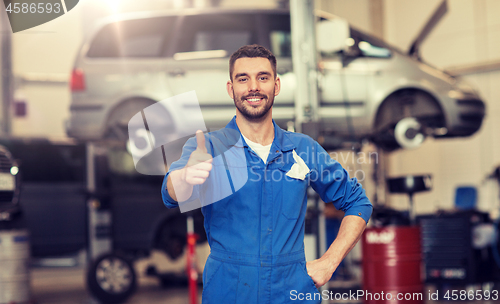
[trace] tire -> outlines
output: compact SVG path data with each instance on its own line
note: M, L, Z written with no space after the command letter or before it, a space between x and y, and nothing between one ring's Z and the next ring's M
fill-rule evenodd
M184 253L187 241L186 238L187 231L186 224L186 217L182 214L180 214L169 218L167 222L162 226L157 239L156 248L161 249L171 259L175 261Z
M175 127L171 115L164 107L152 100L140 98L127 100L122 102L113 109L107 118L104 135L104 139L108 139L122 141L127 141L129 138L129 123L133 116L147 108L154 105L154 113L149 113L145 115L157 114L150 118L156 118L156 129L165 130L165 135L175 132ZM155 123L155 121L148 121L148 123ZM158 138L158 140L162 140L162 138Z
M187 223L186 214L175 214L164 221L157 231L153 248L161 250L171 259L175 261L184 254L187 242ZM190 213L194 220L194 228L195 232L198 236L196 244L201 244L207 241L206 233L204 227L204 219L201 209L190 211Z
M378 133L376 137L372 139L374 143L385 151L390 152L401 148L408 149L415 149L421 146L427 136L423 131L425 129L415 117L405 117L400 120L393 126L383 132Z
M135 271L131 262L123 256L114 253L102 255L89 265L87 276L87 285L89 290L94 297L102 303L121 303L128 299L135 291L137 287L137 283Z
M402 148L412 149L420 146L425 138L429 134L428 130L434 130L440 128L445 127L445 121L443 112L438 102L429 94L425 92L413 89L408 89L393 93L382 103L378 110L374 125L374 131L372 135L372 141L384 150L390 152Z
M131 118L137 113L151 105L155 103L154 101L145 99L131 99L122 102L113 109L109 115L106 120L106 125L105 129L104 138L113 140L126 141L128 138L128 124Z

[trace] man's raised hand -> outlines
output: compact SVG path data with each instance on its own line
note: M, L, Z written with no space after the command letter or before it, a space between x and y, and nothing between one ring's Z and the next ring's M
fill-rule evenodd
M197 148L192 152L185 167L180 170L173 170L168 177L167 184L167 190L170 196L177 202L184 202L192 195L193 187L194 185L203 184L207 179L212 168L212 156L207 153L203 131L199 130L196 133Z
M207 179L212 168L212 161L213 159L211 155L207 153L207 150L205 144L205 137L202 131L198 130L196 133L197 148L192 152L188 161L185 167L184 175L184 179L188 184L193 185L203 184Z

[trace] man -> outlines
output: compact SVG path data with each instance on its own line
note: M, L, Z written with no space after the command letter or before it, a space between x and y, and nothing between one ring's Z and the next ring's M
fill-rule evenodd
M372 207L362 188L355 179L349 179L348 173L315 141L306 135L284 131L277 126L272 118L274 97L280 93L281 83L276 74L276 59L270 51L260 45L243 46L230 57L230 79L227 83L227 91L236 106L236 117L223 129L212 133L208 138L200 131L186 143L180 160L172 164L162 186L162 195L167 208L177 207L178 203L198 198L201 202L205 228L211 251L204 270L203 279L203 303L318 303L321 299L317 289L329 280L338 265L359 239L371 214ZM307 188L310 184L325 202L333 202L336 208L345 212L338 236L328 250L321 258L306 263L303 244L305 215L307 202ZM216 152L223 141L230 137L228 131L236 133L244 153L242 160L248 178L239 189L237 178L232 173L231 194L223 198L210 200L219 189L220 171L229 172L228 166L243 167L233 160L224 160L226 170L217 170L216 155L223 155L224 151ZM208 194L202 194L206 187L213 190ZM234 140L230 140L233 146L238 147Z

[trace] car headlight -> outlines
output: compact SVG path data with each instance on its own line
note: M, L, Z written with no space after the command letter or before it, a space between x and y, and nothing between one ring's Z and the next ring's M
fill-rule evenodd
M14 176L18 174L19 170L20 169L16 166L12 166L10 170L10 173Z

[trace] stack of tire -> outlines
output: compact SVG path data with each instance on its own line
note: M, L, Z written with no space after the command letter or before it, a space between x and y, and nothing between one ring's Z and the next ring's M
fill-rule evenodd
M30 301L30 295L29 254L29 236L27 230L19 230L0 230L0 303L25 303Z
M17 165L9 151L4 147L0 145L0 270L0 303L25 303L30 301L30 286L29 263L30 252L29 243L29 234L22 220L22 211L19 205L19 170Z

